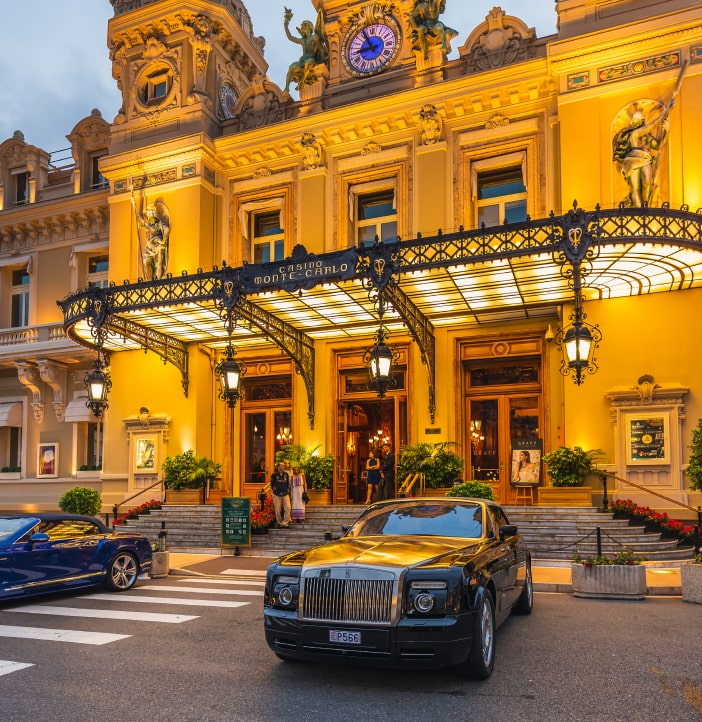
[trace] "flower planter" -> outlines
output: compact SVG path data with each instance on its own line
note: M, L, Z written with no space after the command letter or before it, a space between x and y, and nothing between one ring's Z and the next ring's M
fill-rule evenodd
M21 472L0 472L0 480L20 480L21 476Z
M680 570L681 574L682 597L683 601L702 604L702 564L696 563L681 564Z
M159 552L153 552L151 569L149 574L151 578L166 578L169 574L169 564L170 560L169 558L170 552L166 551Z
M593 505L592 500L592 488L587 486L577 487L538 487L538 506L565 507L590 507Z
M332 494L331 490L313 490L309 489L308 492L310 499L309 503L313 505L328 505L332 503Z
M646 577L646 567L640 564L632 565L595 565L588 567L579 563L571 563L572 591L575 597L592 598L627 599L636 600L645 599L647 590Z
M269 527L254 528L252 526L251 530L251 534L254 535L264 535L268 533L269 529Z
M168 489L166 492L166 505L201 505L203 502L203 489L190 489L174 490Z

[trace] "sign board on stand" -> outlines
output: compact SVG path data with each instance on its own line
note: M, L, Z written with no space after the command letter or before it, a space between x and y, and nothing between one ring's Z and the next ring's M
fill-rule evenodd
M221 547L230 546L235 547L235 556L239 553L238 546L251 544L250 503L249 497L224 497L221 504L222 515L221 528Z

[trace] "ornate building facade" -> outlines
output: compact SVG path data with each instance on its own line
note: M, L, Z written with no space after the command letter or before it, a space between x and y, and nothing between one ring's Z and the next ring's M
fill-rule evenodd
M287 85L299 89L299 101L267 77L263 46L241 0L113 0L107 43L123 105L110 123L96 111L71 131L72 160L62 167L17 134L0 145L0 507L6 510L49 509L78 479L102 491L105 510L157 482L164 457L190 448L224 463L221 493L255 497L284 442L314 446L335 458L333 501L342 504L365 499L363 472L366 455L380 437L395 445L452 441L466 461L465 477L489 480L503 504L515 502L513 460L520 449L539 455L563 444L603 449L606 469L683 503L696 502L685 477L688 442L702 410L698 364L702 343L692 324L702 299L702 146L702 4L685 0L558 0L558 34L540 39L522 21L495 7L477 28L451 28L442 23L443 2L312 0L309 18L281 17L292 43ZM219 399L217 369L223 357L245 362L241 396L233 407ZM92 370L110 373L108 408L97 418L86 406L85 375ZM394 369L387 389L368 384L368 352L387 340ZM563 357L572 329L589 332L595 354L570 364ZM625 496L662 509L668 505L646 491L625 489ZM48 474L40 462L47 450L54 455Z

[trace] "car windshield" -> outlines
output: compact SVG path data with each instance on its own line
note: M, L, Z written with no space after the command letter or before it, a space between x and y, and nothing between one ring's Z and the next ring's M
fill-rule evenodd
M483 511L480 504L421 501L415 503L372 508L352 526L346 536L353 537L380 535L421 535L444 536L464 538L481 538L483 534Z
M15 537L18 532L27 527L28 523L33 520L26 518L0 518L0 542L6 542ZM34 523L39 520L33 519Z

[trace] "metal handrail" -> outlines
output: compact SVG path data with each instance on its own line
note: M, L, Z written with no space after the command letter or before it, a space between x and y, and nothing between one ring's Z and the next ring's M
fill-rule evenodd
M162 486L164 482L163 479L161 479L151 485L140 490L131 496L124 499L118 503L113 506L113 528L114 526L114 522L118 515L118 511L119 507L148 491L158 486Z
M413 474L408 474L398 492L398 497L406 497L412 492L416 483L419 482L419 494L423 495L425 488L425 475L422 473L415 473Z
M695 532L694 547L697 553L702 553L702 506L694 507L669 497L649 488L618 476L612 472L606 471L600 471L599 473L603 486L603 512L607 512L609 504L607 488L607 476L615 480L636 488L640 490L658 497L679 507L684 508L697 514L697 523L694 528Z

